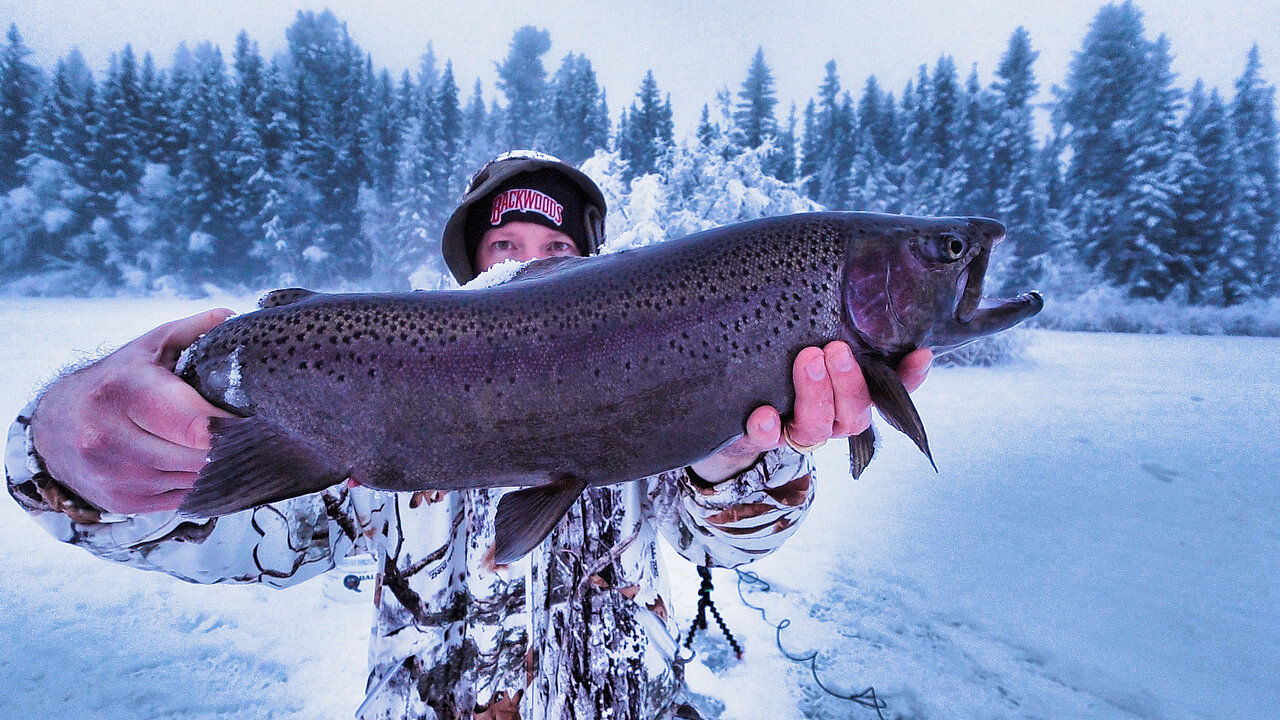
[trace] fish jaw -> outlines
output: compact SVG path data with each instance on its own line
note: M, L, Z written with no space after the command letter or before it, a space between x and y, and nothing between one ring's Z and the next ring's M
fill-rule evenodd
M953 350L972 341L1009 329L1029 319L1039 313L1045 307L1042 295L1036 291L1031 291L1010 299L997 299L983 298L979 307L967 322L957 322L937 330L929 346L938 354Z

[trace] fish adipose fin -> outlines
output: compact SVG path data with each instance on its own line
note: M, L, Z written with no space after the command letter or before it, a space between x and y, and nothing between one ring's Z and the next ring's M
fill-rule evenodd
M875 450L876 436L873 427L869 426L866 430L859 434L848 438L850 462L850 471L853 478L857 480L873 458Z
M264 309L289 305L314 296L320 293L301 288L286 288L272 291L263 296L258 303L259 309Z
M883 417L895 428L907 435L927 457L936 472L937 468L931 455L924 427L916 409L906 389L897 373L888 363L884 357L876 355L860 355L857 359L866 381L871 399Z
M256 416L226 418L214 417L209 420L212 442L207 463L201 471L193 489L183 500L179 511L187 515L205 517L220 516L280 500L320 491L345 479L350 472L346 469L337 469L320 452L305 445L281 429Z
M564 475L547 484L510 492L504 495L498 505L495 517L495 541L492 558L495 564L509 564L530 552L547 536L589 484L585 480L569 475Z

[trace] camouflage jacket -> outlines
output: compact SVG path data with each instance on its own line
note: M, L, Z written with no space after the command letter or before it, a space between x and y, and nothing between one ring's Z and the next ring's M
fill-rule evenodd
M493 514L503 489L441 493L391 493L343 486L201 522L168 513L87 518L51 507L50 478L29 440L30 405L11 427L5 459L9 492L49 534L101 557L199 583L260 583L283 588L323 573L345 556L367 552L378 560L367 696L359 711L365 720L410 718L645 719L674 717L685 697L675 640L678 636L656 542L659 534L684 557L698 564L733 568L774 550L791 535L813 500L811 460L785 447L766 454L757 464L724 483L708 487L681 468L627 484L589 489L542 545L518 563L494 569L483 562L493 538Z

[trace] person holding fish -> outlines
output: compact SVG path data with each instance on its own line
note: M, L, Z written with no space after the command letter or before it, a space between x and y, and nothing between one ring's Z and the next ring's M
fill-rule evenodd
M801 350L793 363L794 411L785 417L770 405L749 414L740 437L693 464L624 484L577 487L547 528L532 528L509 550L496 552L495 522L504 488L388 493L347 480L308 494L200 520L178 511L206 464L211 442L209 419L235 416L209 403L174 373L181 351L230 316L227 310L213 310L160 326L86 368L56 379L19 417L10 431L6 463L9 493L53 536L109 559L202 583L253 582L282 587L319 575L347 555L368 552L379 561L370 672L358 718L698 718L682 677L670 597L657 544L659 534L684 558L705 566L736 567L772 552L794 533L814 498L815 484L809 453L829 439L857 436L870 426L871 397L850 347L841 341ZM500 155L477 172L443 233L442 251L451 273L463 285L508 260L596 255L604 239L605 200L595 183L578 170L539 152ZM908 392L924 382L931 352L919 349L903 358L897 371ZM609 427L589 430L608 444ZM583 433L591 418L563 433Z

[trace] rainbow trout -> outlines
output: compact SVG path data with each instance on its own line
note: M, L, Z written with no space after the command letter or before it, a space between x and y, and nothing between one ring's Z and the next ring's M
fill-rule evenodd
M259 310L233 318L210 331L185 352L177 372L211 402L239 416L212 419L210 459L180 509L189 515L214 516L321 490L348 478L373 488L401 491L517 486L498 505L494 562L507 563L534 548L586 487L634 480L700 460L740 435L751 410L768 403L786 415L793 405L792 364L800 348L841 340L850 343L880 414L931 458L923 425L894 368L904 354L924 346L940 353L1027 320L1044 306L1037 292L1001 301L982 299L983 280L994 244L1005 236L1002 224L983 218L931 218L831 211L779 217L731 225L639 249L588 258L555 258L531 262L505 284L476 290L375 294L319 294L293 288L266 295ZM850 438L851 468L856 477L872 458L874 434Z

